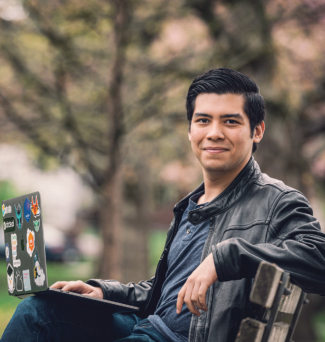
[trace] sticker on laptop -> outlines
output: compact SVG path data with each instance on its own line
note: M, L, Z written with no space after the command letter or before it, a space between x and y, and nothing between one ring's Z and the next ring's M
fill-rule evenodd
M2 208L2 214L3 218L6 214L8 214L12 213L12 207L10 205L6 207L3 203Z
M11 234L11 242L12 250L13 266L16 267L20 267L21 263L20 259L17 259L17 244L18 246L17 239L17 235L15 234Z
M15 234L11 234L11 238L12 252L13 259L16 259L17 255L17 235Z
M10 263L9 263L7 267L7 277L8 287L8 291L11 293L13 293L15 288L14 283L14 270Z
M30 277L29 270L23 270L23 279L24 287L25 291L30 291L31 289Z
M16 207L16 204L14 204L15 212L16 224L20 231L22 229L23 221L23 211L22 207L20 203L18 203Z
M33 221L34 228L36 232L38 232L40 227L40 219Z
M35 204L34 201L33 197L32 196L31 210L35 219L37 217L40 216L40 212L41 210L38 204L38 199L36 194Z
M7 242L5 245L5 251L6 261L10 261L10 250L9 245Z
M15 219L12 217L8 218L7 218L2 221L4 221L3 224L4 232L7 233L5 232L10 232L15 231Z
M45 275L43 269L41 268L40 261L37 248L36 248L33 260L34 260L34 280L36 285L39 286L43 286L45 281Z
M27 222L29 222L31 215L31 206L30 201L26 197L24 204L24 216Z
M35 232L30 230L31 229L27 229L27 252L31 258L34 250L35 244Z
M16 290L19 292L23 291L23 281L22 274L20 270L16 270L15 282L16 284Z

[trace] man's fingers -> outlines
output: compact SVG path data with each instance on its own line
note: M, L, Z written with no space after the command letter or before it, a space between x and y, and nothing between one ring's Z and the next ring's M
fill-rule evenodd
M197 310L192 301L192 294L194 286L194 283L192 282L190 282L187 287L184 299L185 302L187 307L188 307L189 311L199 317L200 316L200 312Z
M59 281L50 286L50 288L61 289L69 282L66 281Z
M90 286L89 284L90 290L88 293L84 293L83 295L86 295L91 297L103 299L104 297L104 295L102 289L99 287L90 287Z
M84 293L89 292L87 289L87 284L86 284L81 281L71 281L73 282L68 282L62 289L63 291L67 291L80 293Z
M193 304L194 304L196 308L201 309L202 309L201 305L199 301L198 295L200 286L200 282L197 281L194 286L193 291L192 289L191 300Z
M208 285L205 283L201 283L201 285L198 292L198 300L200 304L200 309L207 311L208 309L207 305L206 304L206 293L208 289Z
M187 284L186 282L178 294L178 296L176 306L176 312L179 313L181 312L184 302L184 298L187 286Z

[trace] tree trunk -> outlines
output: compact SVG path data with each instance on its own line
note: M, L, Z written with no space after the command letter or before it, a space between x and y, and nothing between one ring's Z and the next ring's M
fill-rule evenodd
M148 157L144 156L135 165L135 172L137 177L137 181L134 185L134 191L129 198L129 201L132 197L132 205L134 206L135 212L126 219L126 223L123 240L125 252L123 256L123 282L126 283L131 281L136 282L149 278L150 276L149 272L150 268L148 254L149 254L148 247L149 219L152 211L150 193L150 178L149 180L150 171L148 168Z
M142 261L138 268L139 275L141 279L148 279L149 275L149 270L150 268L148 255L149 253L148 245L149 223L149 218L151 210L150 199L150 186L149 188L150 181L148 175L151 173L148 169L148 165L144 163L138 164L136 166L136 170L138 177L138 187L139 191L138 194L138 198L135 204L136 208L136 222L135 226L137 230L139 238L139 244L141 256Z
M115 279L121 281L122 277L121 265L122 263L122 245L121 241L122 227L121 211L122 185L122 176L120 172L116 172L109 183L105 184L104 191L104 195L102 199L102 203L100 205L100 224L102 233L103 245L103 251L99 267L99 277L102 279Z
M109 132L108 141L109 139L108 157L109 163L101 191L103 203L101 205L100 223L103 241L103 256L100 261L99 270L99 276L103 279L114 279L121 280L122 276L121 268L122 246L121 239L122 221L121 217L122 197L121 152L122 140L124 133L124 113L122 103L123 70L125 63L125 52L128 40L128 30L130 19L130 6L128 0L114 0L112 3L115 9L114 18L115 57L112 69L110 85L107 104Z

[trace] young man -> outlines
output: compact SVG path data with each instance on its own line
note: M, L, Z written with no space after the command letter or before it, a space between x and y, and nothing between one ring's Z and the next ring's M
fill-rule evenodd
M312 216L312 210L306 198L298 191L262 173L252 155L263 136L265 111L264 101L256 84L247 76L230 69L221 68L210 71L194 80L189 89L186 105L189 124L189 139L194 153L202 165L204 182L173 208L175 217L168 232L165 248L158 264L155 276L149 280L125 285L113 280L91 280L87 282L58 282L52 287L139 306L141 310L139 316L132 314L103 315L99 312L86 312L81 308L69 307L63 303L37 298L28 298L19 305L3 336L3 341L71 341L160 341L234 342L241 320L248 316L258 318L249 302L249 295L258 264L263 260L274 263L290 273L291 280L307 292L325 294L325 235L321 232L318 221Z

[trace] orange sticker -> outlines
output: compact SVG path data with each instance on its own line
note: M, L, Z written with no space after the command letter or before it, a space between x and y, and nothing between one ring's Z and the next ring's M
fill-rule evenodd
M31 210L34 216L35 219L36 217L40 216L40 208L38 204L38 199L36 195L36 200L34 204L34 200L32 196Z
M34 238L31 232L30 233L28 237L29 248L32 250L34 249Z
M34 250L35 244L35 232L28 229L27 230L27 251L31 258Z

